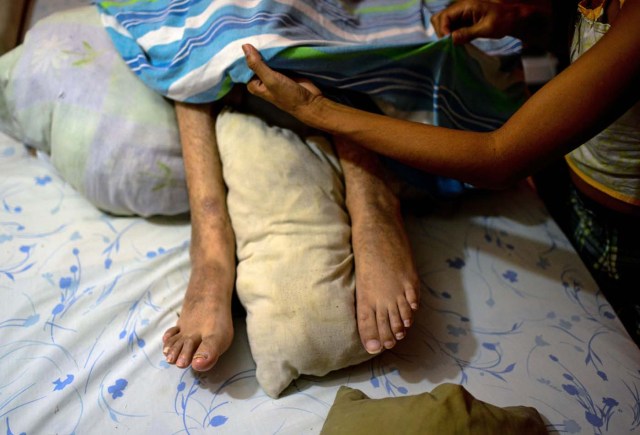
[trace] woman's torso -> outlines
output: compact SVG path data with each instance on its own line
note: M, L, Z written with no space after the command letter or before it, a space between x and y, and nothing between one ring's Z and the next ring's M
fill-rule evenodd
M578 188L585 194L606 207L623 212L640 215L640 103L636 103L632 108L599 134L567 155L566 159L572 173L572 177ZM571 60L574 61L595 44L608 30L615 20L624 0L600 1L583 0L580 4L571 50Z

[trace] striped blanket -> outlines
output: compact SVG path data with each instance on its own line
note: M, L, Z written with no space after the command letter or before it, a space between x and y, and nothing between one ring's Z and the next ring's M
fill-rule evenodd
M472 47L454 47L449 38L438 40L430 24L430 16L447 5L445 0L111 0L98 2L103 22L115 45L129 66L147 85L171 99L196 103L214 101L225 95L235 83L246 83L252 75L244 60L241 44L250 43L257 47L271 67L310 78L321 86L364 92L403 111L425 111L431 113L435 124L464 129L481 130L493 129L502 123L522 101L522 87L514 86L514 75L500 72L500 65L485 52L512 54L520 48L519 40L507 39L485 44L482 50Z

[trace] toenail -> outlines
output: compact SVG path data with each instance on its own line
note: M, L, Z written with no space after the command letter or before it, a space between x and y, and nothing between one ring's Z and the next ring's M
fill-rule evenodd
M379 341L377 340L370 340L366 342L366 349L370 354L374 354L379 353L382 349Z
M193 357L193 360L200 359L206 359L208 356L205 354L200 353L196 353Z
M400 340L404 338L405 337L405 333L403 332L399 332L395 334L396 339Z
M395 342L393 341L385 341L384 343L384 347L387 349L391 349L393 346L394 348Z
M404 326L408 328L409 327L411 326L411 320L404 320L404 323L403 321Z
M170 347L166 346L168 347L163 348L163 351L162 351L165 356L167 355L170 349Z
M414 311L418 309L418 305L417 303L413 303L412 302L411 307Z

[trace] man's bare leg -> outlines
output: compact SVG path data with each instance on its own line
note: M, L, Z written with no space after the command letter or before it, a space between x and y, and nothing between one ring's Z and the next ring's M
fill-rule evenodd
M177 325L167 330L163 337L163 351L168 362L182 368L190 366L197 371L206 371L213 367L221 354L229 348L233 338L233 329L231 309L231 300L235 277L235 239L226 205L226 194L215 134L215 116L210 105L192 105L176 102L176 112L182 145L191 214L192 234L190 253L192 266L190 279Z
M368 352L374 354L391 348L404 337L413 320L413 312L419 308L419 281L409 242L405 230L401 214L399 201L385 179L384 172L377 155L356 145L336 139L336 146L344 173L346 189L346 204L352 221L352 242L355 260L357 325L362 343Z

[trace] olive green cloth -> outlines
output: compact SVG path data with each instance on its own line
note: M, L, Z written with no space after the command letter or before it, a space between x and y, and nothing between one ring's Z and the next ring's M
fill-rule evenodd
M371 399L358 390L343 386L339 390L333 405L322 428L321 435L356 435L360 434L373 435L381 434L462 435L509 435L548 434L545 425L536 409L531 407L517 406L501 408L476 399L460 385L447 383L438 386L430 393L423 393L418 395L377 399Z

